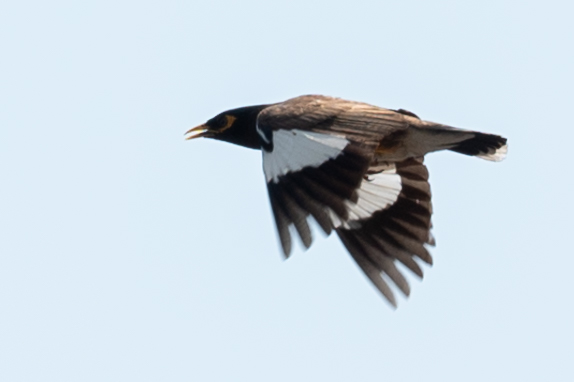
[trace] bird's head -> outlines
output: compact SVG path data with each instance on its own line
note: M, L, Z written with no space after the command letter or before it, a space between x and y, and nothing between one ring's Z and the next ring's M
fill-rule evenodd
M256 123L259 112L269 105L258 105L229 110L221 113L210 119L205 123L189 130L185 134L187 140L203 137L225 141L250 148L259 149L260 145L259 138L256 132Z

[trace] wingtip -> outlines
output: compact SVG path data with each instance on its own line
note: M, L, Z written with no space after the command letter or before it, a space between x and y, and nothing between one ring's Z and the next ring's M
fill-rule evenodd
M397 310L398 309L398 305L396 300L395 299L391 300L384 296L385 298L385 300L388 304L393 310Z
M291 247L290 243L284 243L282 242L281 244L283 257L285 261L286 260L289 259L291 255Z

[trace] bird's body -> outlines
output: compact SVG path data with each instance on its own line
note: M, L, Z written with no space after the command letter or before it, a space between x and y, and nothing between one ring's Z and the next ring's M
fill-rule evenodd
M291 250L290 228L294 227L306 248L313 242L307 218L312 217L327 234L335 231L359 266L391 304L396 305L395 297L386 279L390 279L406 296L411 292L407 282L394 263L398 261L422 278L422 271L415 257L431 265L432 259L425 246L435 244L430 232L432 208L428 173L422 157L429 152L445 149L494 161L502 160L506 153L506 139L499 136L464 130L421 120L413 113L403 110L390 110L363 103L316 95L306 95L275 104L252 106L226 111L211 119L207 123L189 131L191 138L203 136L262 150L264 171L273 212L284 253L287 257Z

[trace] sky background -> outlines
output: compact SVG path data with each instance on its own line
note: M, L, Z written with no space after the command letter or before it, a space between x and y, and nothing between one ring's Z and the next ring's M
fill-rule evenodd
M161 1L99 1L8 1L0 5L0 378L4 381L482 381L574 381L573 234L572 117L574 73L574 5L568 1ZM492 163L452 153L436 153L427 157L434 200L435 265L425 268L425 281L412 280L413 294L392 310L353 262L335 236L326 239L319 234L307 253L299 247L287 262L281 257L266 191L259 152L209 140L185 141L182 133L224 110L245 105L276 102L312 92L414 111L424 119L508 136L510 156L502 163Z

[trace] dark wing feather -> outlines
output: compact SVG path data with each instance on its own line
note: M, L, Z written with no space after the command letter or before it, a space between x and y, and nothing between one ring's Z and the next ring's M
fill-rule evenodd
M394 265L395 260L399 261L422 279L423 274L421 269L413 257L417 257L427 263L432 265L432 258L424 245L432 244L430 235L432 210L430 189L428 185L428 174L421 159L410 159L396 165L396 171L401 177L402 184L409 184L409 187L403 187L397 201L388 208L374 213L370 217L360 221L360 224L349 227L340 227L336 229L338 235L353 257L378 289L396 307L396 301L394 297L389 297L388 287L382 285L386 282L382 277L387 275L406 296L409 292L408 285Z
M428 184L428 172L421 159L407 159L396 163L386 162L381 152L401 141L409 125L410 114L380 108L366 104L319 96L303 96L270 107L262 111L258 118L258 129L267 140L273 139L275 132L292 131L294 136L306 131L349 141L345 148L323 161L278 173L267 177L269 194L277 225L284 252L287 256L291 248L289 226L294 226L307 248L312 241L306 220L312 216L328 235L334 228L356 262L383 295L395 306L396 302L391 286L395 285L402 293L408 296L410 289L407 281L395 264L397 260L419 277L423 276L422 269L416 261L416 257L432 265L432 258L424 245L431 243L431 215L430 188ZM373 190L367 179L387 174L388 178L380 189ZM296 160L298 152L278 154L282 160ZM267 153L272 153L275 146L271 144ZM292 147L288 145L275 145L277 147ZM307 157L308 152L298 153ZM398 187L395 195L393 187Z
M345 201L356 199L356 190L363 179L363 175L368 169L370 158L362 155L350 148L345 148L340 155L327 161L316 167L309 166L294 172L289 172L281 176L276 180L269 180L267 184L271 204L274 213L279 213L279 217L276 216L276 223L285 256L289 256L291 248L291 240L288 227L293 224L306 249L312 244L312 237L306 220L310 215L315 219L326 234L330 234L334 226L332 220L333 214L342 220L347 220L348 212Z

